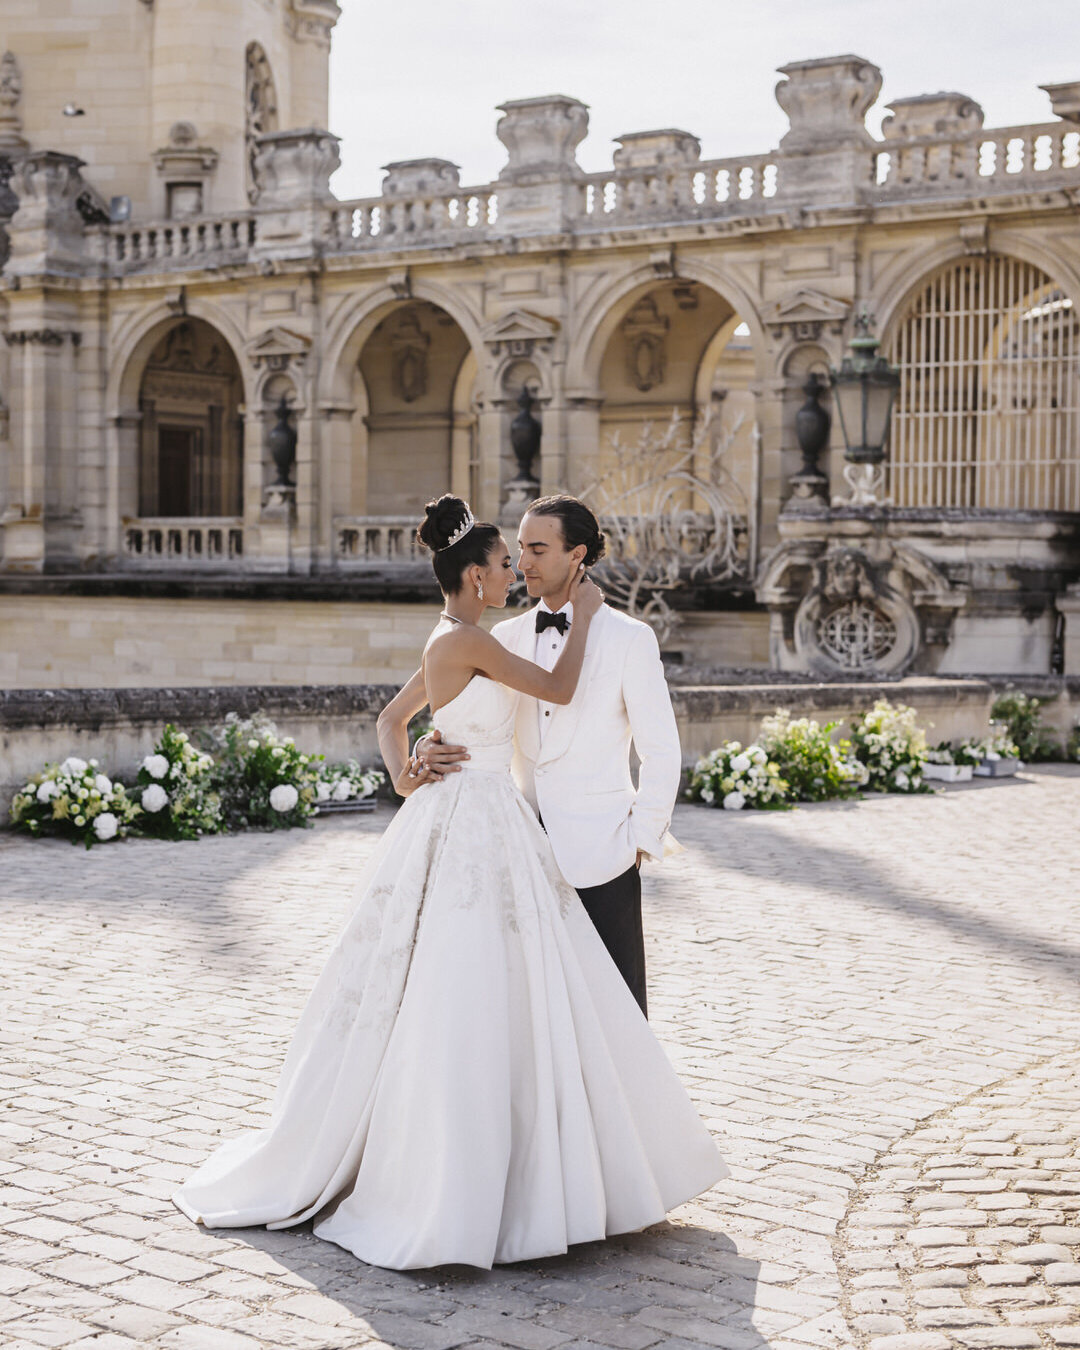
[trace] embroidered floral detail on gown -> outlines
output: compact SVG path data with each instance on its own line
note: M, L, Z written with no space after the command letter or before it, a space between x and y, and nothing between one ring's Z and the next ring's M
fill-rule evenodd
M569 1245L646 1227L727 1174L715 1146L572 889L559 873L545 834L509 774L516 695L479 675L433 719L447 740L468 745L471 756L464 771L408 797L375 848L355 904L301 1017L286 1058L269 1126L223 1144L173 1198L186 1215L211 1227L286 1227L314 1217L314 1231L374 1265L400 1269L458 1263L482 1267L563 1253Z

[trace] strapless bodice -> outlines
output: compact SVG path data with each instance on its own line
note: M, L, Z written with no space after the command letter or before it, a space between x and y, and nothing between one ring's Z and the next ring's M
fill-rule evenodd
M462 691L439 710L433 717L433 726L441 732L444 742L463 745L468 748L470 759L462 762L462 769L474 771L503 772L509 771L512 755L514 725L517 697L515 692L483 675L475 675Z

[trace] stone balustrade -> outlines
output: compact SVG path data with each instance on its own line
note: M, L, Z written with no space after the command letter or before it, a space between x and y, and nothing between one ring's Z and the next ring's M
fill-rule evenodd
M245 261L257 238L257 219L252 212L228 216L167 220L107 227L103 232L105 260L118 271L129 272L150 269L187 268L198 267L201 262L219 264L224 261Z
M776 154L674 164L662 163L585 176L582 182L578 229L615 228L641 221L687 221L738 214L754 214L777 194L780 169Z
M980 129L947 138L926 136L886 141L875 153L876 198L883 199L928 194L935 195L1008 192L1032 186L1077 185L1080 181L1080 131L1067 121L986 130Z
M343 566L358 565L409 564L426 557L416 540L417 516L357 516L335 518L336 561Z
M407 196L396 195L353 200L334 204L327 213L323 245L330 250L346 252L361 249L395 248L426 242L446 244L480 236L496 224L498 194L490 186L457 189L451 195L430 192Z
M166 567L184 570L195 568L232 568L238 566L243 555L243 530L241 518L209 517L205 518L159 518L125 521L123 525L122 556L125 567L143 567L156 571Z
M1031 188L1071 187L1080 184L1080 133L1068 121L932 136L886 139L867 151L865 181L854 189L868 203L892 204L906 198L982 196ZM641 223L689 224L782 210L785 202L785 153L627 167L578 177L565 228L579 234L629 228ZM321 247L333 254L392 250L422 245L448 247L482 238L499 239L513 230L500 226L499 184L441 190L435 183L430 190L328 203L318 208ZM124 273L247 261L258 247L260 216L258 210L241 214L101 227L105 257L114 271Z

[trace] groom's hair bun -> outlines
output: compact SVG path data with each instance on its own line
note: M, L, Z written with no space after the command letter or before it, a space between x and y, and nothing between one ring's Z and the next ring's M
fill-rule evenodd
M455 595L462 589L464 573L471 565L486 566L490 552L501 535L497 526L478 521L454 544L450 546L450 540L466 522L471 512L467 501L453 494L445 494L425 505L425 516L418 526L416 534L419 543L433 553L432 564L437 581L445 595Z
M567 494L560 494L537 499L529 505L527 514L557 517L560 523L564 546L568 552L581 544L587 549L583 561L586 567L591 567L606 555L605 536L593 511L581 500Z

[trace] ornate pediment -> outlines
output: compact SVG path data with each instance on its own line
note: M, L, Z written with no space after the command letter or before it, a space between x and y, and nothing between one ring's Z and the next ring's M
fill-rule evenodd
M247 351L249 358L256 367L264 365L271 370L284 370L291 364L302 365L311 346L311 339L281 326L274 326L264 332L248 344Z
M850 304L809 287L801 287L789 293L766 309L764 321L778 336L786 332L799 341L811 341L819 339L823 331L840 334L851 308Z
M546 350L552 343L559 328L558 321L521 309L515 309L496 320L485 330L484 339L498 355L530 356L537 350Z

